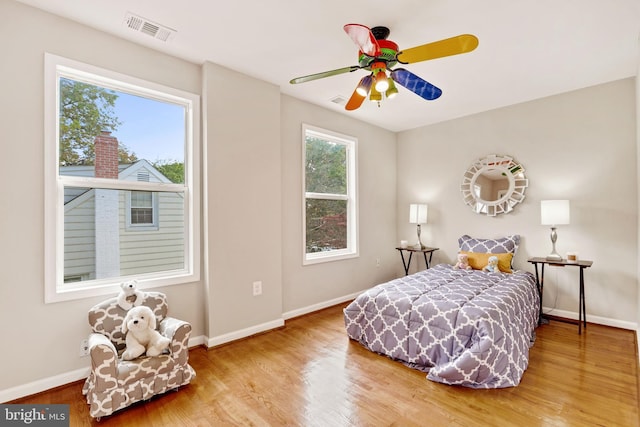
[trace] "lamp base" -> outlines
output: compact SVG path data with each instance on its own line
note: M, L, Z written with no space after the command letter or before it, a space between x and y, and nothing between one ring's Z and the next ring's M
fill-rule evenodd
M547 255L546 260L551 261L562 261L562 256L556 253L552 253L552 254Z
M546 258L546 260L551 261L560 261L562 260L562 256L557 253L556 248L557 235L555 226L551 226L551 233L550 237L552 244L552 251Z
M426 247L421 241L421 228L420 224L417 224L417 234L418 240L416 244L414 245L414 249L425 249Z

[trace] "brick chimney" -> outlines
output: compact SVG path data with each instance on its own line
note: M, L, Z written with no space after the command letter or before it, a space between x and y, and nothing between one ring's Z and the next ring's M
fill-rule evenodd
M100 135L96 137L94 142L95 164L95 178L103 178L118 179L118 141L116 137L112 136L110 131L102 131Z

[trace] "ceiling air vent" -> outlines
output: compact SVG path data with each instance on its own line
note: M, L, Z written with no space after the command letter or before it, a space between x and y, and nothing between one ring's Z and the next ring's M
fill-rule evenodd
M127 13L125 17L125 25L132 30L145 34L165 42L169 41L176 32L177 31L168 27L158 24L147 19L131 13Z
M331 102L340 105L344 105L346 104L346 100L343 96L339 95L336 96L330 99Z

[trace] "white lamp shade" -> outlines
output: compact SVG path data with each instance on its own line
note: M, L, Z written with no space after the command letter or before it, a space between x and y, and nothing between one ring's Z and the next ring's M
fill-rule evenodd
M541 202L541 225L563 225L570 224L570 204L569 200L545 200Z
M410 204L410 217L409 221L413 224L422 224L427 223L427 214L428 208L426 204Z

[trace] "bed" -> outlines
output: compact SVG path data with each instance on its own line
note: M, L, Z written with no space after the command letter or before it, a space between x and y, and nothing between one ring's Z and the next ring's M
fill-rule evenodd
M519 235L498 239L473 239L467 235L459 238L460 250L469 254L470 264L476 268L469 270L455 269L449 264L439 264L429 269L380 284L362 293L343 310L347 335L370 350L399 361L411 367L428 373L426 378L437 382L474 388L504 388L518 385L528 365L529 349L533 344L538 321L540 300L535 278L530 272L511 270L511 263L519 242ZM489 255L500 256L500 272L484 272L481 266Z

